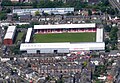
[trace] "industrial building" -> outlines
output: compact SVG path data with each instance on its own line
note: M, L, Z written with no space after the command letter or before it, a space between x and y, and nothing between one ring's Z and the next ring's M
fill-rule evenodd
M28 14L35 15L36 10L37 11L41 14L45 13L50 14L65 14L74 12L74 8L36 8L32 9L13 9L13 13L18 13L16 14L21 15Z
M12 45L13 43L14 37L16 30L16 26L9 26L7 30L5 35L4 39L3 43L4 41L4 45Z
M20 46L20 51L26 52L29 53L69 53L71 51L80 51L83 50L81 51L90 50L104 50L105 48L105 44L102 42L99 43L97 42L81 43L72 43L66 42L68 43L22 43Z

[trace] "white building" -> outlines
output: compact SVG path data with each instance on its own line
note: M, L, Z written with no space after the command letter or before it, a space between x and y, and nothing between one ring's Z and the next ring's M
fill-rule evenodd
M104 50L105 48L105 44L103 42L99 43L95 42L83 43L71 43L67 42L65 43L22 43L20 46L20 51L27 51L27 53L38 53L36 52L43 53L70 53L68 52L73 51L88 50Z
M103 28L97 28L96 37L96 42L103 42Z
M30 12L31 15L35 15L36 10L37 11L41 14L44 13L53 14L51 13L56 14L65 14L69 13L74 12L74 8L35 8L33 9L13 9L13 13L17 13L18 15L25 14L29 14Z
M30 41L31 36L32 32L32 28L28 28L26 37L25 41L26 43Z
M8 28L5 35L4 40L4 45L12 45L13 43L14 36L16 31L16 26L8 26Z
M63 29L72 28L96 28L96 24L94 23L88 23L84 24L65 24L51 25L34 25L34 29L62 29L65 28Z

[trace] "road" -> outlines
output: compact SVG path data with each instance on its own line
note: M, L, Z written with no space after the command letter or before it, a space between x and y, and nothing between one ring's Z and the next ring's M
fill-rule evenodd
M113 7L118 9L119 13L120 11L120 3L117 2L117 0L109 0L109 2Z

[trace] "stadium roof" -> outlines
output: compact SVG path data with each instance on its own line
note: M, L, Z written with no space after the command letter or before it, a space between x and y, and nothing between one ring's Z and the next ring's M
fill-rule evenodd
M104 50L105 46L104 42L99 42L101 43L97 42L87 42L83 43L70 43L70 48L69 46L70 50Z
M59 48L57 49L62 48L64 48L62 49L66 48L70 50L104 50L105 46L104 42L99 43L97 42L83 43L71 43L68 42L64 43L23 43L20 45L20 49L21 51L30 50L38 50L47 48L51 49L49 48Z
M40 14L43 14L44 11L44 13L53 14L51 13L56 14L64 14L74 12L74 8L72 7L68 7L70 8L39 8L25 9L13 9L13 13L17 13L18 15L25 14L29 14L34 15L36 11L39 11Z
M96 37L96 42L103 42L103 28L97 28Z
M95 23L89 23L85 24L65 24L51 25L34 25L34 29L58 29L67 28L65 29L70 28L95 28L96 27Z
M13 9L13 13L23 12L27 12L38 11L42 11L40 12L45 11L58 11L62 10L67 11L74 11L74 7L70 7L66 8L38 8L26 9Z
M25 42L29 42L30 40L31 35L32 31L32 28L28 28L26 37Z
M9 26L6 32L4 39L13 39L15 30L16 28L16 26Z
M22 43L20 47L20 50L24 50L35 49L48 48L68 48L69 43Z

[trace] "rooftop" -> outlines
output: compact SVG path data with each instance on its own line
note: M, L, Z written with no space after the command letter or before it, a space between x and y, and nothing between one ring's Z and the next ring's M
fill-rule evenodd
M96 24L94 23L88 23L86 24L65 24L51 25L34 25L34 29L56 29L69 28L95 28L96 26Z
M13 39L14 34L16 27L17 26L9 26L5 35L4 39Z
M28 28L26 37L25 42L29 42L30 40L32 29L33 28Z
M33 50L40 49L38 50L45 48L59 48L66 49L64 48L71 50L104 50L105 46L106 45L102 42L100 43L96 42L98 43L94 42L84 43L72 43L67 42L63 43L23 43L20 45L20 49L21 51L24 50Z

